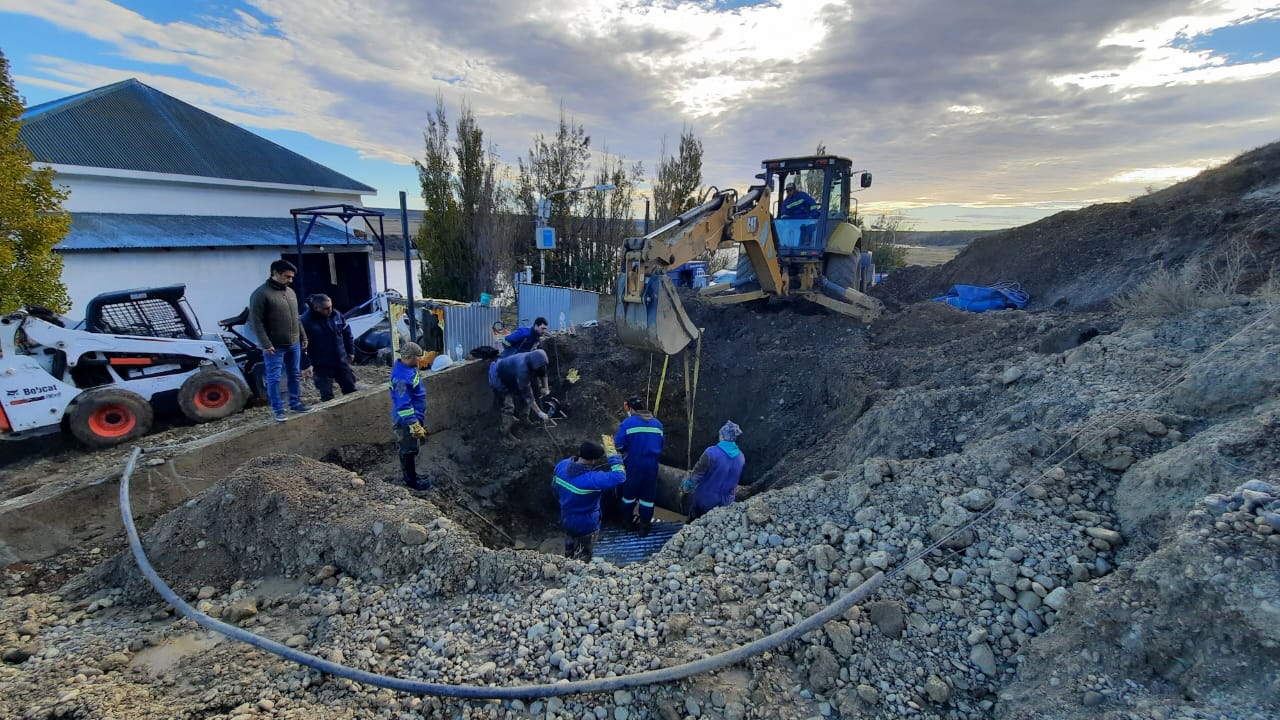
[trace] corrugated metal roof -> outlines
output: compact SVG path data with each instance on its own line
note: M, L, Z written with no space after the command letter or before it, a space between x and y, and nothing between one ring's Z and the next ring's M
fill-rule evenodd
M38 162L306 186L343 189L372 193L377 190L132 78L124 81L32 107L23 114L20 137Z
M239 217L97 213L72 213L71 230L56 249L66 251L93 250L268 246L293 247L296 243L293 218L253 218ZM355 246L367 246L371 243L346 234L343 230L317 222L307 239L307 246L349 244ZM305 232L307 221L301 220L299 232Z

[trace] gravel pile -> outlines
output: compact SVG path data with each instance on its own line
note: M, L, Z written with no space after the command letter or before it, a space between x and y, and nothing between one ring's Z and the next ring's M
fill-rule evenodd
M123 560L58 596L14 596L0 605L1 715L26 718L100 717L130 706L129 717L466 718L1011 718L1056 717L1264 718L1278 713L1280 530L1278 325L1265 306L1243 304L1161 324L1122 327L1061 352L1040 353L1033 342L1002 360L882 393L859 419L773 469L775 489L713 513L680 531L650 562L624 567L480 547L428 501L305 458L282 456L248 464L230 480L162 520L147 536L163 575L206 612L319 656L370 671L437 682L504 686L622 675L703 658L795 624L881 571L890 576L874 598L787 647L714 675L608 694L513 702L465 703L404 695L337 680L201 632L144 594ZM1188 472L1189 458L1205 458L1212 472Z

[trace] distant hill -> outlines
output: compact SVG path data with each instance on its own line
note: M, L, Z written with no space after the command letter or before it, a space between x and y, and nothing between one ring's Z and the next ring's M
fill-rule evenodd
M1246 292L1266 281L1270 273L1280 268L1280 143L1274 143L1243 154L1224 165L1166 189L1125 202L1094 205L1078 210L1061 212L1031 224L983 235L971 241L951 262L935 267L909 267L894 271L873 293L892 304L914 302L942 294L953 284L989 285L1002 281L1015 281L1031 294L1031 307L1052 307L1070 310L1095 310L1109 307L1111 299L1163 267L1178 267L1195 258L1220 269L1233 249L1243 250L1244 269L1240 290Z
M903 231L897 233L897 242L906 245L926 247L952 247L966 245L977 238L1001 231L997 230L983 230L979 231L965 230L956 230L952 231Z

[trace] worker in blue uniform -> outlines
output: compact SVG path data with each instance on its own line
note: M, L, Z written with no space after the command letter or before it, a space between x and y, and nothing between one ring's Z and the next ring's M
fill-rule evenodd
M530 414L545 422L549 416L539 405L538 401L549 394L546 377L548 358L542 349L501 358L490 365L488 377L489 383L494 395L494 409L501 412L508 396L512 399L513 409L510 418L522 423L530 421ZM503 415L503 426L505 431L510 432L508 416Z
M640 397L631 397L623 405L629 416L622 421L614 437L615 448L625 457L626 481L622 489L622 505L623 517L629 520L633 529L642 536L649 535L657 494L659 461L664 445L664 431L662 423L647 411L645 402Z
M779 218L788 219L809 219L819 217L816 208L816 202L812 196L802 190L798 190L794 182L788 182L785 187L781 213Z
M741 434L741 428L730 420L719 429L719 443L706 449L683 484L681 489L692 494L688 515L691 521L717 507L731 505L734 501L736 488L740 480L745 463L745 456L737 445L737 440Z
M601 499L603 491L620 486L627 479L621 457L616 455L606 458L604 449L598 444L588 441L582 443L576 456L560 461L555 468L552 487L558 498L561 511L561 527L565 534L565 556L588 562L592 559L595 542L601 526Z
M540 344L548 329L548 320L543 317L537 317L531 327L522 327L505 336L502 341L503 349L500 357L507 357L511 355L530 352L539 348Z
M392 419L399 447L399 455L404 485L414 490L422 491L431 489L430 479L416 473L416 460L422 443L427 435L423 424L425 420L426 392L419 373L419 359L424 354L419 346L411 341L401 344L398 360L393 367L389 385L389 390L392 402Z

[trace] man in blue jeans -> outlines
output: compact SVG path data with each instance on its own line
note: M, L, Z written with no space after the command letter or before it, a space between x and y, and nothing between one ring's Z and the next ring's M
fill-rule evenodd
M289 408L296 413L310 412L311 408L302 402L300 396L300 354L307 346L307 338L300 320L297 298L293 290L289 287L297 272L294 265L282 259L270 264L270 278L252 293L249 304L249 322L263 352L266 390L276 422L285 422L287 418L279 387L282 368L287 378Z

